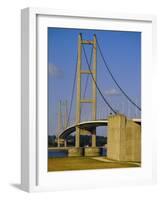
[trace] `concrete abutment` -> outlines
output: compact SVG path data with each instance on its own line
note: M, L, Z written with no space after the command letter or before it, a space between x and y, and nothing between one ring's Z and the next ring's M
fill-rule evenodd
M126 116L119 114L118 114L114 116L110 116L108 119L109 122L107 148L108 146L108 152L107 157L110 159L121 161L131 161L140 162L141 160L141 125L131 120L126 118Z

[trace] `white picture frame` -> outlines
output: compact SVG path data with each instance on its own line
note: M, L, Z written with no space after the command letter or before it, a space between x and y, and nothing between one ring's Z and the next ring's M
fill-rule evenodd
M148 15L113 14L99 12L95 13L75 11L66 11L38 8L26 8L22 10L21 23L21 43L22 47L21 62L21 133L21 186L23 190L31 192L34 191L52 191L56 190L103 187L126 184L130 185L154 183L156 179L155 150L154 145L155 134L150 138L150 133L152 129L151 123L154 119L150 113L152 113L152 100L145 88L151 88L149 82L149 78L152 74L152 65L154 68L154 63L156 40L155 41L156 33L156 20L154 16ZM143 149L142 147L143 162L142 167L138 169L127 169L80 171L47 173L46 169L47 161L47 135L41 131L46 129L47 121L46 115L47 97L45 96L47 88L47 71L46 67L47 51L46 46L47 42L46 29L49 26L64 27L95 28L106 29L107 27L111 29L118 30L141 31L143 34L142 41L142 103L143 107L142 116L142 133ZM85 182L83 177L87 177Z

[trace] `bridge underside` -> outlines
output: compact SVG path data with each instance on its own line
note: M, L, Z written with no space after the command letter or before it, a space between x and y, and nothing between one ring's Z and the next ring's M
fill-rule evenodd
M65 138L72 133L76 131L76 127L80 127L79 128L90 132L96 128L97 127L103 126L107 126L108 122L107 119L105 122L105 120L103 121L91 121L81 122L80 124L71 126L69 127L65 130L59 135L59 138Z

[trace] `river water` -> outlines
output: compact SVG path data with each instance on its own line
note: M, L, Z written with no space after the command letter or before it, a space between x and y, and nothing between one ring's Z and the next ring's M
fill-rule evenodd
M56 157L67 157L68 155L68 151L66 150L59 150L61 151L55 150L57 151L53 150L48 150L48 156L49 158Z
M53 158L64 157L68 157L68 150L48 150L48 158ZM106 156L107 154L106 148L101 148L100 155L101 156Z

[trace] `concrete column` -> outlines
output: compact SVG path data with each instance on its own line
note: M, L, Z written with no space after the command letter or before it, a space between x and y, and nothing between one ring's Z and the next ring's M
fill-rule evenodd
M108 127L107 153L107 157L115 160L124 161L133 161L137 162L141 161L141 125L136 123L133 121L128 119L123 115L118 114L114 116L110 116L108 120Z
M96 35L94 35L93 42L93 76L92 74L94 81L92 81L92 93L93 97L92 112L92 120L96 120L96 109L97 103L96 105L97 92L95 82L96 82L96 78L97 72L96 74L97 66L97 55L96 40ZM96 129L92 131L92 147L96 147Z
M97 80L96 81L97 76L96 78L97 72L97 55L96 40L96 35L94 35L93 44L93 73L92 75L94 80L92 82L92 93L93 97L92 112L92 119L95 120L96 120L96 107L97 103L96 105L97 92L95 83Z
M131 120L127 120L126 129L126 160L138 162L142 161L141 160L141 127L140 125L136 123Z
M96 129L92 131L92 147L96 147Z
M82 53L82 36L83 35L79 34L78 41L78 54L77 69L77 88L76 92L77 90L76 103L76 124L79 124L80 122L80 111L81 107L80 103L81 99L81 65L82 61L81 63ZM76 147L79 147L80 145L80 131L79 127L76 127L75 144Z
M78 147L76 148L80 147L80 128L78 127L76 127L76 131L75 140L75 147Z
M67 141L68 140L64 139L64 147L67 147Z
M110 116L108 119L108 126L107 147L107 154L108 158L110 158L116 160L121 160L125 159L123 157L125 154L125 135L125 129L126 117L123 115L116 115L114 116Z
M57 141L57 146L60 147L60 141L58 136Z

